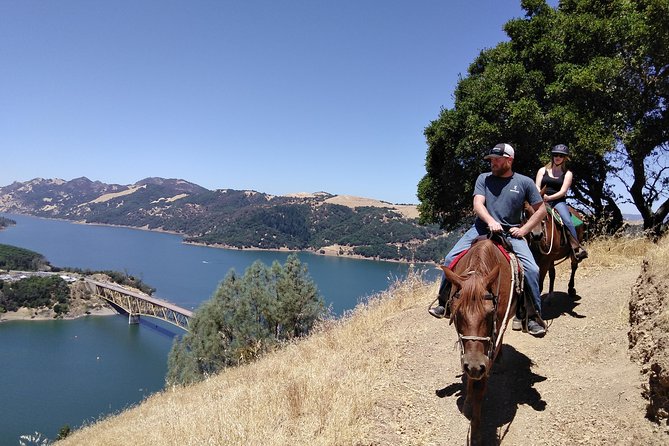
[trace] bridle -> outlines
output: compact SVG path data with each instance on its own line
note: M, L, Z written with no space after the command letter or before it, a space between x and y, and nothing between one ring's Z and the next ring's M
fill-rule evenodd
M464 341L485 342L489 344L486 353L487 358L492 362L494 358L494 354L498 347L501 339L500 333L504 333L509 317L515 285L515 276L513 268L517 268L517 260L515 255L511 255L511 282L506 310L501 326L501 331L497 325L497 312L498 308L501 283L501 274L498 273L496 293L484 293L483 300L491 300L493 304L492 317L492 326L488 336L476 336L462 335L458 329L457 318L457 313L453 314L458 341L460 348L461 367L464 367L464 357L465 353L464 346ZM459 290L453 295L453 299L457 299L461 296ZM477 273L471 269L465 275L471 275ZM486 370L486 377L490 371L490 366Z
M499 297L498 299L499 292L497 295L490 293L486 293L483 297L484 300L492 300L493 304L493 308L491 313L493 321L492 322L492 327L489 336L477 336L463 335L458 331L457 326L458 326L457 321L455 323L461 355L460 354L461 361L461 365L464 365L464 341L475 341L488 343L488 347L486 353L486 355L490 361L492 361L494 353L496 341L498 335L496 314L497 312ZM458 290L453 297L454 299L458 299L460 293ZM454 314L454 319L457 319L457 314Z

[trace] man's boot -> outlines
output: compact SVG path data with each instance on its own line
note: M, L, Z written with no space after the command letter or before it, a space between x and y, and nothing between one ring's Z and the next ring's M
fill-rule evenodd
M534 319L528 319L527 327L528 333L535 337L542 337L546 334L546 330L545 328L538 320Z
M444 286L440 287L438 298L438 305L429 309L428 312L436 318L450 318L450 299L451 285L449 282L445 282Z
M572 250L577 261L578 262L588 257L587 251L581 247L577 239L568 231L565 231Z

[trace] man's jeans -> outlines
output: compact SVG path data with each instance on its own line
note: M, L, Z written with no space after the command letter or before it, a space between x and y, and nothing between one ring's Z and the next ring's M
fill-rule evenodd
M541 316L541 303L539 287L539 268L535 261L530 249L525 239L519 239L507 236L507 240L511 245L519 261L523 266L525 282L525 288L530 294L533 300L537 313ZM472 243L478 236L487 234L487 232L479 232L475 226L472 226L460 239L446 256L444 262L447 267L456 256L470 247ZM439 295L445 298L444 294L449 283L443 275L439 291Z

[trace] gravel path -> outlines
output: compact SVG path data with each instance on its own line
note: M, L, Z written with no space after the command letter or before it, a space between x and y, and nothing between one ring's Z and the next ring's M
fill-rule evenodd
M628 304L631 288L639 273L639 268L620 267L600 270L580 269L576 279L577 297L571 300L566 293L566 278L559 275L556 284L556 292L550 301L544 303L550 328L545 338L536 339L527 334L508 330L504 338L503 361L495 366L483 406L484 437L487 444L518 445L669 445L669 436L659 427L644 418L646 401L641 396L639 367L629 359L628 340ZM374 413L378 430L374 444L403 445L454 445L466 443L469 421L461 412L464 390L454 328L445 321L431 318L426 311L428 302L420 302L398 315L394 323L406 337L396 340L400 359L395 382L387 394L391 395Z

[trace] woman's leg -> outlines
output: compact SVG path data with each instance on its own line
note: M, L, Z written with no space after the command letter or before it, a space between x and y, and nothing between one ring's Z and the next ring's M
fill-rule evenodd
M577 238L576 230L571 218L571 214L569 210L566 202L554 203L553 207L558 213L561 219L563 224L569 231L573 237Z
M571 214L565 201L553 204L553 207L558 213L564 225L569 233L567 234L571 248L577 260L580 261L588 256L587 252L580 246L576 230L571 218Z

